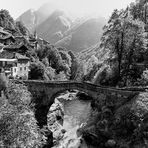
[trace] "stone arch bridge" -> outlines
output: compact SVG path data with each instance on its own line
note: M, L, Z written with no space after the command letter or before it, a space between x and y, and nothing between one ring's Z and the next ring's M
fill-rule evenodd
M47 124L47 117L48 111L50 107L53 103L56 96L57 96L61 93L67 90L76 90L81 91L87 94L93 99L99 99L99 95L101 94L113 96L119 98L121 98L123 101L120 102L124 102L132 98L140 92L145 90L146 89L134 88L123 88L125 89L110 87L106 87L100 86L85 82L66 81L50 81L30 80L21 80L19 81L14 81L17 83L23 83L27 86L33 97L33 101L35 104L36 109L35 114L37 120L40 127Z

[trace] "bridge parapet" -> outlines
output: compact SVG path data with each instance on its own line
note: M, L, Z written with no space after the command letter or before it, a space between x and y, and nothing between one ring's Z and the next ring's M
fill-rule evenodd
M96 85L89 83L85 82L81 83L83 82L69 81L49 81L33 80L17 80L17 82L20 82L25 84L29 86L29 85L33 85L37 87L41 87L39 88L43 89L46 87L49 88L55 88L59 89L57 88L74 89L82 89L95 92L98 93L96 92L105 93L117 93L125 95L133 94L138 93L145 91L146 91L147 88L148 90L148 87L130 87L124 88L108 87ZM43 87L44 85L44 88Z
M32 94L33 101L35 101L36 112L35 114L37 119L39 123L39 125L45 125L47 122L47 118L44 118L47 116L48 110L54 101L55 98L58 94L67 90L77 90L82 91L86 93L94 99L92 100L98 99L97 101L101 100L103 98L107 98L105 99L109 102L114 102L115 106L117 107L123 104L128 101L130 101L133 97L137 95L141 92L146 91L147 87L139 88L138 87L134 88L122 88L108 87L96 85L90 83L84 82L83 83L74 81L50 81L30 80L12 80L15 81L17 83L22 83L29 87L28 88L28 89ZM41 115L42 113L42 117Z

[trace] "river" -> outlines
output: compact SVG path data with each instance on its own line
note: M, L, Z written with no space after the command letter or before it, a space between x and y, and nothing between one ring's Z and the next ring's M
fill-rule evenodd
M79 100L76 96L76 92L72 93L66 92L68 93L62 94L56 98L54 103L51 107L49 113L50 114L49 119L49 126L50 130L52 130L54 138L55 138L55 144L54 148L87 148L87 146L84 140L82 141L81 135L78 134L77 130L86 123L89 118L91 114L91 101L89 101ZM63 116L62 119L58 120L56 120L58 116ZM52 126L51 124L51 121L54 122ZM55 109L56 107L57 109L57 110ZM56 119L54 119L52 118L56 118ZM55 115L56 113L56 117Z

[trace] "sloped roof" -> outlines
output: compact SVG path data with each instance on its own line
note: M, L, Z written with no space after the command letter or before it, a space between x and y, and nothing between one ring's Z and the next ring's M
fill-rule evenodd
M32 47L30 47L26 45L22 42L20 43L19 44L17 43L11 44L4 47L4 50L12 51L18 49L22 48L20 47L25 47L27 51L28 48L28 50Z
M0 28L0 33L4 34L5 36L4 37L0 37L1 40L5 40L11 38L15 39L14 38L13 35L10 33L6 31L1 27Z
M7 34L5 35L10 35L10 33L6 31L4 31L4 28L0 27L0 33Z
M3 58L8 59L12 59L25 60L31 60L29 58L24 55L22 55L18 53L10 52L6 51L2 51L0 54L0 59L5 59Z
M17 49L23 46L25 44L21 43L19 44L13 43L15 44L12 44L5 46L4 50L5 49Z
M13 59L14 58L14 54L10 52L6 51L2 51L0 54L0 58L11 59Z
M8 35L4 37L0 37L0 40L5 40L11 38L14 40L14 37L12 35Z
M27 39L23 36L15 36L15 40L18 41L25 42L26 41L27 43Z
M18 53L15 53L15 58L19 60L31 60L29 58L25 56Z

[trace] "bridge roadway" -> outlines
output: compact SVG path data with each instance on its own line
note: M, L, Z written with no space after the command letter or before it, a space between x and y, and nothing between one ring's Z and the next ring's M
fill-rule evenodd
M117 106L122 105L132 99L141 92L142 92L146 91L147 87L141 87L143 88L138 87L118 88L112 87L108 87L96 85L86 82L66 81L50 81L30 80L13 80L11 81L15 81L15 83L21 83L27 86L29 91L31 92L33 101L35 104L35 108L36 108L35 112L35 116L38 122L38 124L41 128L43 125L47 125L47 117L48 111L50 107L53 103L56 97L61 93L66 91L67 90L77 90L83 92L87 94L94 100L102 98L102 94L105 96L114 96L109 98L114 101L116 107ZM85 100L85 99L86 98L82 99Z
M33 80L13 80L17 82L26 84L28 86L33 90L34 90L38 87L40 87L40 90L42 90L46 88L52 88L52 90L55 89L58 91L59 91L63 88L65 90L70 90L74 89L86 92L86 93L92 91L90 92L99 93L115 93L127 96L131 94L138 94L138 93L146 91L148 88L148 87L123 87L125 88L110 87L97 85L87 82L68 81L49 81ZM29 86L33 86L31 87Z

